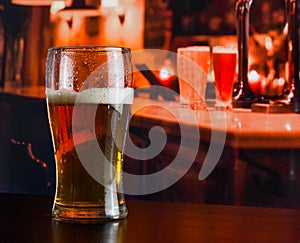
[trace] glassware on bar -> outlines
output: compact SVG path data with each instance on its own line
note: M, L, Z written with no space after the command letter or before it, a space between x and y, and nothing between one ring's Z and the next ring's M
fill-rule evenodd
M189 46L187 47L181 47L177 49L177 69L179 81L180 99L180 104L183 106L189 106L193 109L200 110L206 109L205 98L208 70L209 72L210 58L210 46Z
M250 11L252 7L259 6L258 4L254 6L253 0L236 0L236 7L237 30L238 46L238 84L234 90L234 106L250 108L255 103L265 103L271 105L284 105L289 106L294 102L295 88L299 81L299 28L297 19L299 4L299 0L282 0L285 5L285 15L283 11L275 11L272 2L264 2L266 1L256 2L261 4L261 16L257 15L257 10L253 16L257 16L257 21L250 24ZM251 36L249 33L251 28Z
M72 221L84 223L95 222L124 218L128 214L123 193L122 175L123 153L124 143L130 111L130 107L133 100L132 75L131 53L129 49L116 47L55 47L48 50L46 73L46 92L48 113L55 154L57 183L52 215L55 220Z
M228 110L232 109L232 101L233 87L236 70L237 53L236 48L219 46L213 47L212 55L214 75L215 79L216 93L217 98L216 103L216 108L221 109Z

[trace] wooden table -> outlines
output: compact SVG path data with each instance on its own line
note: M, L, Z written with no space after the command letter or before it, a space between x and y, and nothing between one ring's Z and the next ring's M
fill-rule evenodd
M0 242L43 242L62 243L90 242L128 242L132 243L139 242L183 242L187 243L192 242L281 242L296 243L300 241L300 210L260 208L232 206L225 206L142 201L127 201L129 214L126 220L93 225L85 225L55 222L51 218L52 197L42 196L7 194L0 194L0 208L1 212L0 233Z

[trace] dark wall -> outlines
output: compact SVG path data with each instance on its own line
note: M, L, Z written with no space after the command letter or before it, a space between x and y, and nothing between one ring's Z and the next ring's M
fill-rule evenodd
M17 95L13 95L4 93L0 93L0 174L0 192L10 192L34 194L54 194L55 182L55 166L52 145L47 117L45 99L31 98Z

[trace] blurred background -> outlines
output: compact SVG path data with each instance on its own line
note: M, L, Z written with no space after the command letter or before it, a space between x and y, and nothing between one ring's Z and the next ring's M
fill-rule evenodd
M199 1L185 0L1 0L0 5L0 87L13 88L44 85L45 67L45 60L48 48L61 45L119 45L129 47L133 50L151 48L175 51L179 46L207 44L212 45L230 41L235 42L236 38L235 0L229 0L225 2L218 0L203 0ZM276 0L262 0L254 2L251 8L251 32L256 34L263 33L281 33L285 25L285 18L284 1ZM167 64L171 68L175 69L174 63L165 62L166 57L158 59L159 65ZM258 37L253 45L257 47L261 44ZM136 86L145 85L141 79L141 84L137 83Z
M0 191L45 194L53 194L55 186L55 170L52 147L44 97L45 67L47 51L49 47L65 45L113 45L130 47L133 51L148 49L166 50L159 55L144 55L145 63L150 67L156 66L158 72L153 72L155 81L176 90L176 60L167 54L169 50L175 53L178 47L193 45L207 45L211 46L224 44L237 45L236 26L235 0L203 0L199 1L185 0L0 0L0 139ZM243 155L246 161L253 161L250 173L246 179L250 181L245 187L245 205L300 207L300 199L298 187L291 183L290 178L299 173L295 165L295 158L299 158L299 150L272 150L258 151L249 149ZM249 65L255 67L265 63L272 58L277 69L284 70L288 61L287 54L287 36L284 0L257 0L252 3L250 16ZM200 163L196 163L191 173L173 188L161 193L158 197L167 200L190 201L231 204L233 200L232 187L232 178L236 171L232 169L233 160L236 156L236 151L229 148L224 151L220 166L206 182L197 181ZM158 162L168 163L177 147L178 137L175 137L168 150ZM139 72L135 72L135 87L151 86L151 81ZM145 142L140 135L148 134L148 131L137 132L132 129L132 135L138 135L136 139L143 147ZM198 189L203 187L203 183L207 183L207 195L201 195ZM265 166L255 163L257 158L267 158L264 162ZM141 163L131 163L133 172L137 171ZM207 152L199 151L199 162ZM209 81L213 82L213 75L208 75ZM182 193L180 197L177 192L179 189ZM277 85L272 91L279 90ZM161 70L167 70L161 75ZM286 188L291 188L289 192Z

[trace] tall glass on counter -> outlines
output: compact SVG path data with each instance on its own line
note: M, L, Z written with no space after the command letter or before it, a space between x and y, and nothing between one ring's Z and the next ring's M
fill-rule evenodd
M214 75L215 79L216 93L217 98L215 107L219 110L232 110L232 95L233 91L234 79L236 71L236 63L237 57L236 52L237 52L235 47L214 46L212 52L212 56Z
M300 93L299 74L300 62L299 49L300 41L299 16L300 0L285 0L288 28L288 48L289 72L290 88L293 92L294 104L294 111L300 114Z
M87 223L118 219L126 217L127 212L122 181L122 171L124 144L133 96L133 86L131 55L130 49L118 47L103 47L56 47L49 49L47 58L46 71L46 93L48 114L55 154L56 168L56 191L52 214L55 220Z
M285 105L289 106L294 102L295 88L297 85L299 78L299 29L297 17L298 5L297 0L282 0L282 2L243 0L237 0L236 3L238 50L238 74L238 86L235 90L235 106L250 106L254 103L266 103L272 105ZM250 11L251 7L257 19L256 23L252 18L250 24ZM253 9L256 5L260 8Z

